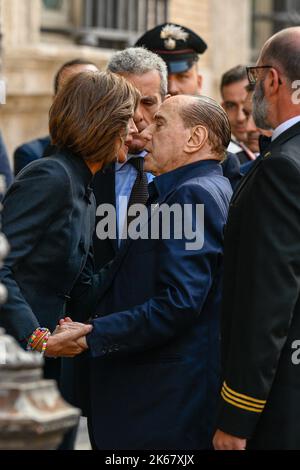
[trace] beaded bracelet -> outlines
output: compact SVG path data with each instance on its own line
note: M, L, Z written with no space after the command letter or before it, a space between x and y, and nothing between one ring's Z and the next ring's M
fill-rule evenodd
M48 340L51 334L50 333L49 331L42 336L36 345L34 349L36 351L42 353L44 353L48 342Z
M47 343L51 334L50 330L46 328L37 328L33 333L29 339L27 346L27 350L30 351L37 351L42 353L42 355L45 351L47 346Z
M46 351L49 338L51 335L50 330L45 336L43 339L43 341L41 351L39 351L43 356L45 352Z
M28 348L32 350L34 350L39 342L40 342L41 338L45 336L44 335L48 333L49 330L46 328L37 328L33 333L29 339L28 344Z

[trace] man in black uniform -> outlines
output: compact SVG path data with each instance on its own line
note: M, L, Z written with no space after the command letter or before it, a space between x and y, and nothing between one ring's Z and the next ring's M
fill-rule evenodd
M300 110L299 91L294 87L300 76L300 27L285 29L274 36L265 44L256 66L248 69L249 82L255 84L254 103L254 119L259 128L275 128L271 143L262 151L262 157L246 176L233 197L225 237L225 261L222 329L223 377L217 432L214 439L214 447L219 450L266 449L300 449L300 359L300 170Z

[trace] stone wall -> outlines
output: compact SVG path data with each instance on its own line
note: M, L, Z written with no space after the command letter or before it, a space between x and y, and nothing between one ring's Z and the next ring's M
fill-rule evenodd
M40 30L41 24L41 0L2 0L1 16L3 36L3 61L2 72L7 84L7 104L2 107L0 115L0 125L11 159L14 149L22 143L34 138L47 135L48 131L48 113L53 94L53 79L57 70L64 62L76 58L84 58L97 63L103 69L111 52L98 50L94 48L77 46L67 39L58 37L50 38L46 35L41 34Z

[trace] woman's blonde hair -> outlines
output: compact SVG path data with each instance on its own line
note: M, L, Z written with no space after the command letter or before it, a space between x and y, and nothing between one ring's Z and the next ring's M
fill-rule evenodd
M134 111L138 104L140 93L126 79L111 72L83 72L70 78L58 93L55 98L50 111L49 127L52 144L61 149L66 149L92 163L103 161L105 165L114 160L116 155L118 138L123 139L126 134L129 120L133 115Z

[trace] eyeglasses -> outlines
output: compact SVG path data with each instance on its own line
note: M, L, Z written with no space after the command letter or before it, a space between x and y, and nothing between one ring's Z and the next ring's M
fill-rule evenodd
M250 84L255 86L257 82L259 74L259 69L267 69L274 68L273 66L269 65L264 65L262 66L258 66L246 67L248 79Z

